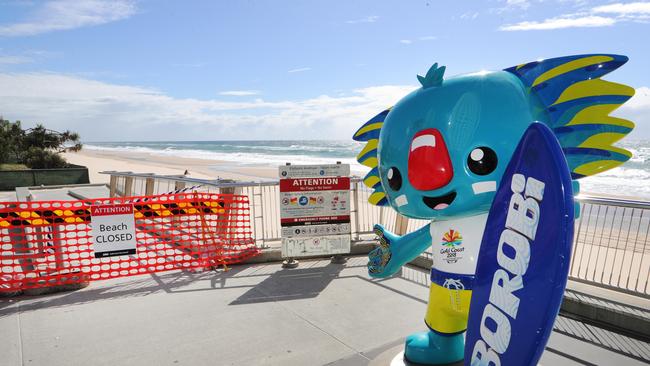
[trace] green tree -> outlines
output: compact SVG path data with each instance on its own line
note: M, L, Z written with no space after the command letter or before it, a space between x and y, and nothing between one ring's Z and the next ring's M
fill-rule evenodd
M82 144L79 142L80 138L78 134L70 131L59 132L47 129L43 125L39 124L34 128L22 129L20 121L11 122L0 117L0 164L4 163L23 164L31 168L39 169L52 168L65 168L68 164L60 154L69 151L78 151L82 149Z
M21 153L22 143L24 136L24 132L21 126L21 122L17 121L13 123L0 117L0 164L9 163L19 163L21 159Z

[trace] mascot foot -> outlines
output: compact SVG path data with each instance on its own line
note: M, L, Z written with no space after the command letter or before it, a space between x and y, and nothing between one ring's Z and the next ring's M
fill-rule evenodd
M446 364L461 361L464 356L464 340L463 333L452 335L441 335L431 331L416 333L409 335L406 340L404 357L410 362L427 365L431 365Z

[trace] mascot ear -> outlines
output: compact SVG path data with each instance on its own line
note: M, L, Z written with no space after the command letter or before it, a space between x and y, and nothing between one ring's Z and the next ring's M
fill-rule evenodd
M629 151L612 145L626 135L635 127L633 122L608 115L634 95L635 90L628 86L606 81L599 78L627 63L627 56L608 54L588 54L555 58L532 62L505 69L519 78L528 89L535 103L541 108L535 118L550 127L560 143L568 164L573 180L596 174L616 167L628 160L632 155Z
M377 149L379 140L379 135L385 119L391 109L389 108L378 114L367 122L354 134L353 139L356 141L367 142L362 150L357 156L357 161L363 165L372 169L366 176L363 181L365 185L375 190L369 197L369 202L374 205L380 206L384 206L388 204L386 196L379 177Z

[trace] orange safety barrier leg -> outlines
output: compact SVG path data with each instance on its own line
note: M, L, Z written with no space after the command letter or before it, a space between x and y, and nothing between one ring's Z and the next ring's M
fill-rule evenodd
M213 232L207 224L205 217L205 213L203 209L199 207L199 213L201 224L201 229L202 239L204 246L207 242L205 236L206 231L207 231L213 246L221 249L217 249L217 268L220 261L223 266L223 270L227 271L231 270L223 259L223 244L219 245L215 239ZM194 191L196 206L200 206L198 198L198 192Z

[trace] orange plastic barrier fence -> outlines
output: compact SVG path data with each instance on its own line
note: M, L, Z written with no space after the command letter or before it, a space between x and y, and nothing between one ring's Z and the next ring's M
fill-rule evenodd
M248 197L239 195L198 193L183 193L167 195L69 201L13 202L0 202L0 292L16 292L24 289L73 284L97 280L173 270L208 268L242 261L259 253L252 235ZM134 215L136 251L126 251L121 255L102 257L96 251L91 225L93 205L97 216L99 206L125 204L129 208L128 215Z

